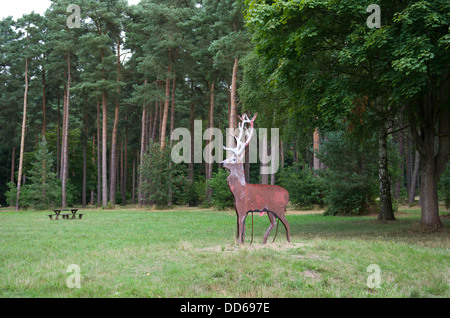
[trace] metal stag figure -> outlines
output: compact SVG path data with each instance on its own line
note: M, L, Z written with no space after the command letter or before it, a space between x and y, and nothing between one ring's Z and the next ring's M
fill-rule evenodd
M234 203L237 216L237 240L239 244L244 244L245 222L248 213L261 212L261 216L266 211L270 221L270 225L263 238L263 244L266 243L270 232L276 224L276 219L281 220L286 229L287 242L290 242L289 224L285 217L286 207L289 200L289 194L287 190L279 186L256 184L247 184L245 181L245 175L243 165L243 160L245 148L249 143L252 137L254 129L253 125L257 115L255 112L254 117L250 120L246 113L242 117L238 116L241 121L238 128L239 133L238 136L234 136L237 144L236 148L230 148L224 147L224 149L233 153L231 157L222 162L224 168L226 168L230 173L227 179L229 187L234 197ZM244 124L250 124L250 129L246 128ZM245 132L245 142L241 140Z

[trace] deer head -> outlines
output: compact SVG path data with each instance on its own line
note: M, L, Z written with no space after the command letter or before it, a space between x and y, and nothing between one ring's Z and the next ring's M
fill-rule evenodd
M254 132L254 121L257 117L257 113L255 113L251 121L245 112L242 117L238 116L241 121L238 125L238 135L232 135L236 141L236 148L230 148L223 146L224 150L231 151L232 153L231 157L227 159L222 162L224 168L225 168L231 172L236 169L242 168L243 159L245 150L245 147L249 144ZM250 129L245 126L246 124L250 124ZM245 139L243 143L242 139L243 135L245 135Z

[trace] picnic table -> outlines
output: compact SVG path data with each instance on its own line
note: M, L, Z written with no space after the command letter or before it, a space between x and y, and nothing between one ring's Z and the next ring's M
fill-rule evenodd
M71 209L55 209L53 210L55 214L50 214L49 217L52 221L53 220L53 216L55 216L55 220L59 220L59 216L61 215L63 219L69 219L69 217L72 216L70 219L76 219L76 217L78 209L74 208L69 208ZM83 214L79 213L78 215L80 220L82 218ZM62 211L69 211L72 213L65 213L61 214Z

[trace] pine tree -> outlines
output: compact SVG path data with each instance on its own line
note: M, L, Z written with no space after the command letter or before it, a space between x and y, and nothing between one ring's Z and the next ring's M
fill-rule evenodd
M48 209L60 205L61 201L61 188L57 181L56 173L52 171L53 169L53 155L48 151L46 138L43 136L34 155L34 161L31 163L32 167L27 173L27 184L25 184L23 189L24 193L24 197L21 202L28 206L31 206L38 210Z
M28 94L29 84L29 66L32 62L39 54L39 48L40 32L38 25L42 18L38 14L32 13L28 15L25 15L17 21L18 27L25 29L24 37L19 41L23 43L24 50L23 54L24 62L24 78L25 85L23 101L23 111L22 118L21 139L20 148L19 167L17 186L16 209L17 211L19 208L19 202L22 182L24 154L27 120Z

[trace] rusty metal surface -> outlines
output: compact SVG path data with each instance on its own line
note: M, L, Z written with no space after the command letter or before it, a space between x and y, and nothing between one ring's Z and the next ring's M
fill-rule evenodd
M233 155L222 162L223 167L227 169L230 173L227 179L229 188L234 197L234 204L237 216L237 234L236 239L239 244L243 244L245 235L245 220L248 213L253 212L261 212L261 216L265 211L270 221L270 225L263 237L263 244L265 244L271 231L276 224L276 219L280 219L286 230L287 241L290 242L290 228L285 216L286 208L289 201L289 194L287 190L279 186L258 184L249 184L245 182L245 176L242 159L242 155L246 145L250 142L251 134L247 134L250 138L243 143L236 137L237 147L233 149L224 147L225 150L233 151ZM248 122L253 130L253 123L256 117L256 113L250 122L246 114L239 118L243 123L238 126L243 129L244 124Z

